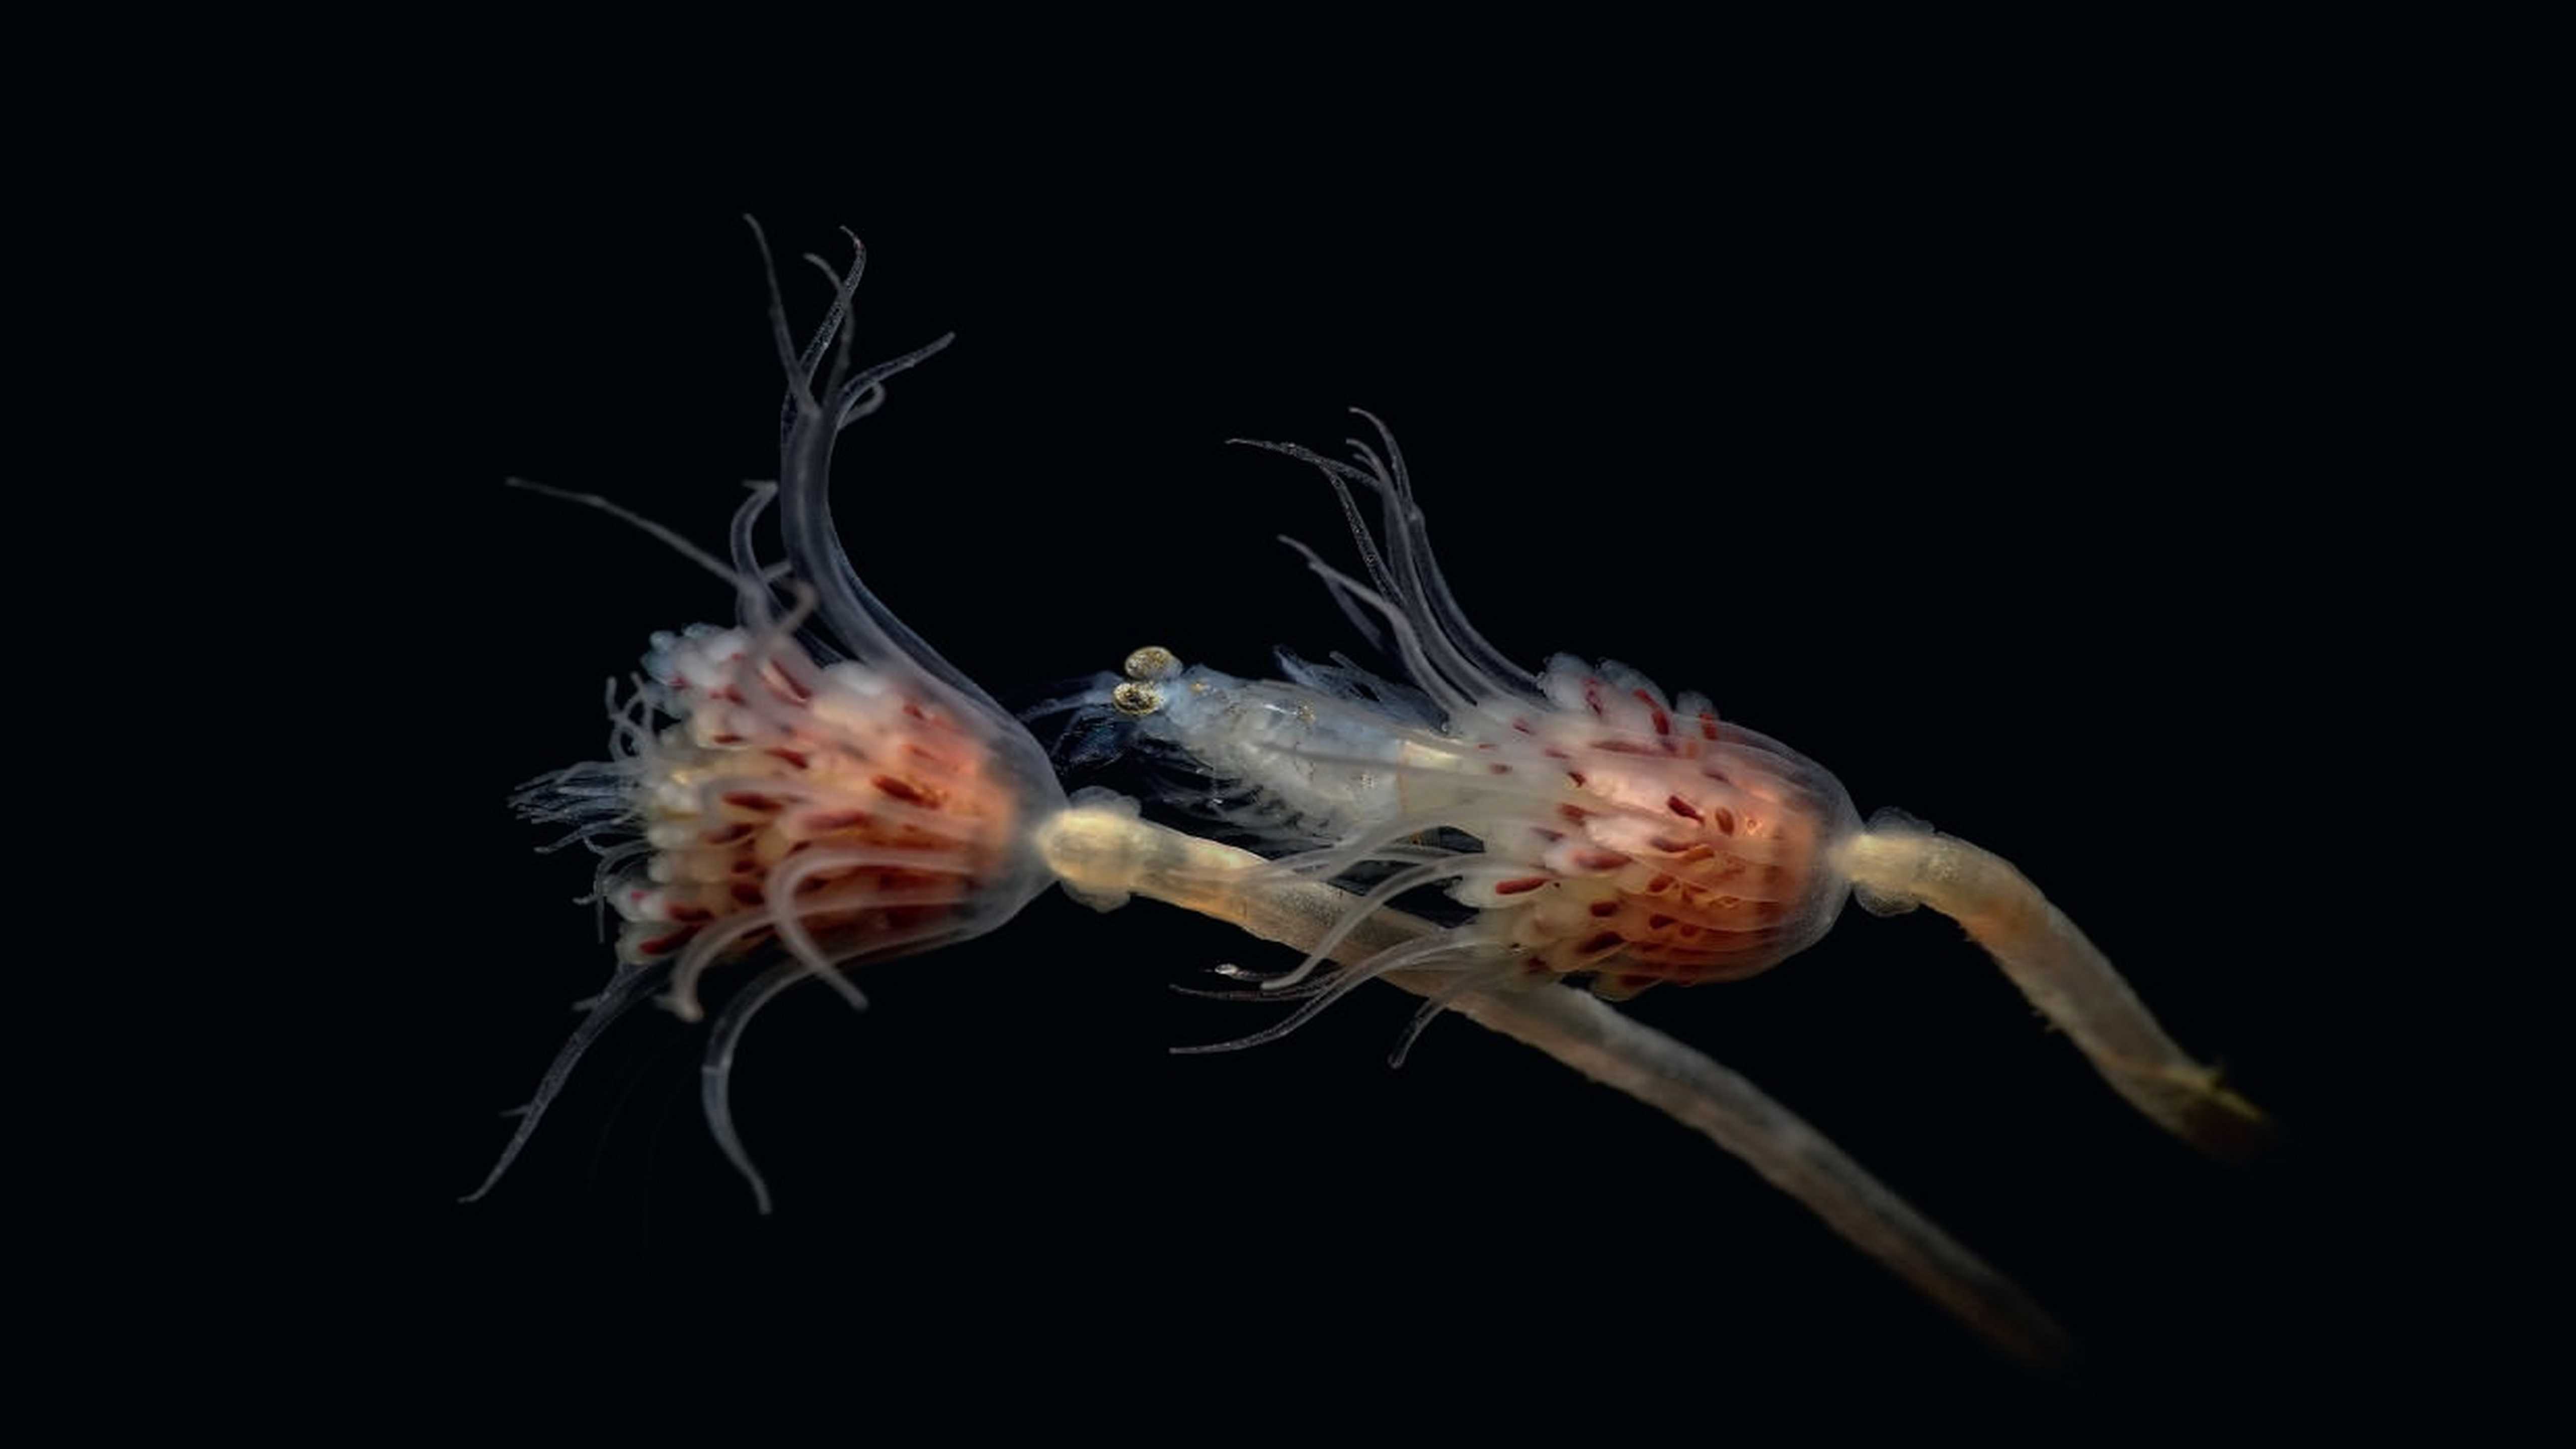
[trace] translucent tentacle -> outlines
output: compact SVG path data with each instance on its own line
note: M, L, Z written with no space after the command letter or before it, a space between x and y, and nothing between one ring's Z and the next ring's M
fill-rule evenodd
M799 575L819 587L823 617L853 655L881 668L907 670L937 690L953 694L960 705L1007 718L1007 711L909 629L864 586L843 548L831 516L828 495L831 457L839 429L870 409L858 406L872 387L936 354L953 340L953 333L902 356L849 374L846 314L864 266L863 248L845 276L812 258L834 284L834 302L825 325L801 353L792 340L773 261L765 237L753 221L768 286L773 341L790 386L781 444L781 526L791 563ZM814 387L814 374L826 343L832 344L832 365L821 389Z
M739 1137L730 1109L730 1075L738 1042L755 1015L780 993L815 974L809 963L793 958L771 965L728 1002L715 1023L701 1068L701 1101L712 1134L721 1150L751 1186L760 1214L771 1212L770 1195ZM936 950L969 934L954 922L941 922L878 938L866 952L843 963L849 965L886 961Z
M1260 1032L1225 1042L1169 1048L1173 1055L1211 1054L1245 1049L1280 1039L1301 1027L1359 986L1388 973L1414 967L1439 956L1490 948L1491 943L1443 934L1394 945L1336 974L1327 990L1316 994L1290 1016Z
M1466 971L1458 980L1425 1001L1408 1023L1387 1061L1391 1069L1402 1069L1415 1043L1433 1021L1469 992L1497 984L1509 975L1516 957L1507 957L1487 969Z
M1383 421L1356 407L1352 411L1376 426L1387 450L1385 459L1359 439L1347 440L1365 467L1331 459L1299 445L1249 440L1235 441L1297 459L1321 470L1337 495L1368 574L1382 598L1371 598L1366 590L1336 574L1323 574L1337 604L1348 614L1354 597L1375 603L1392 618L1400 613L1419 646L1420 664L1408 650L1407 663L1425 689L1442 694L1426 670L1435 665L1446 690L1484 698L1534 695L1535 675L1506 657L1469 624L1442 577L1430 550L1422 512L1414 502L1401 455ZM1361 516L1350 489L1354 483L1372 488L1383 499L1386 535L1383 551ZM1361 628L1376 643L1374 629Z
M1414 499L1408 471L1390 428L1374 414L1356 406L1350 410L1376 428L1386 450L1384 477L1396 506L1390 510L1390 535L1386 549L1412 569L1414 595L1431 619L1436 620L1456 647L1497 682L1507 683L1524 695L1536 697L1536 674L1506 656L1472 626L1443 577L1428 538L1426 516Z
M1451 677L1434 666L1424 635L1403 612L1392 603L1323 561L1313 550L1297 540L1282 535L1281 540L1305 558L1309 568L1331 585L1378 610L1388 620L1396 639L1400 656L1415 680L1455 721L1473 717L1481 712L1477 699Z
M667 967L649 964L624 968L600 996L552 1061L526 1107L518 1109L518 1126L481 1185L458 1201L468 1204L482 1199L498 1185L533 1135L545 1113L562 1090L580 1060L603 1033L637 1003L647 999L658 979L667 974Z
M600 495L574 492L514 477L505 480L505 485L564 501L598 509L649 534L732 586L748 608L757 602L758 586L752 578L736 571L672 529L648 519Z
M1465 868L1453 858L1414 866L1396 873L1355 899L1345 920L1324 936L1298 966L1285 975L1264 983L1266 988L1289 988L1306 978L1369 914L1406 891L1459 875Z
M754 1195L757 1211L765 1217L773 1210L770 1194L740 1138L730 1107L730 1079L736 1047L748 1023L770 1000L811 975L804 961L792 959L775 963L729 1000L712 1028L701 1070L701 1103L709 1128L720 1150L746 1181Z
M749 484L750 496L737 508L728 530L729 550L734 569L744 579L755 583L762 608L757 614L746 613L741 620L747 627L760 628L781 607L775 585L778 578L793 571L787 563L764 565L759 558L755 538L756 524L778 492L776 483L763 481ZM818 664L827 664L840 659L838 651L810 638L802 642Z
M1314 977L1296 986L1274 991L1255 989L1218 990L1187 986L1175 983L1168 985L1168 989L1176 994L1198 999L1237 1002L1273 1002L1305 999L1330 988L1333 976ZM1252 974L1221 965L1216 970L1222 974Z

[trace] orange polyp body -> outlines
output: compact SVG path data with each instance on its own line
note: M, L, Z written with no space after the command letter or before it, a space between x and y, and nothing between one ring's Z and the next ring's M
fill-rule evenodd
M618 956L630 965L671 958L706 931L739 916L791 912L817 937L858 938L912 929L966 898L1006 866L1017 830L1018 801L1011 784L995 775L982 742L886 674L850 662L817 669L793 642L777 641L754 668L751 641L740 631L697 630L685 638L665 638L650 663L666 693L661 706L679 716L634 763L637 809L654 854L642 874L613 885L608 899L624 918ZM772 937L776 927L765 923L740 929L723 950L735 955Z
M1530 827L1517 847L1508 837L1487 839L1488 853L1528 861L1546 874L1506 878L1489 887L1495 907L1516 909L1507 938L1545 972L1595 972L1601 994L1623 996L1652 985L1738 979L1765 970L1813 941L1829 923L1843 893L1824 858L1825 846L1848 822L1850 807L1830 777L1765 739L1720 723L1711 709L1677 713L1646 687L1617 692L1598 676L1573 672L1559 659L1544 683L1554 709L1531 710L1512 719L1512 739L1502 748L1523 770L1556 770L1570 791L1545 824Z

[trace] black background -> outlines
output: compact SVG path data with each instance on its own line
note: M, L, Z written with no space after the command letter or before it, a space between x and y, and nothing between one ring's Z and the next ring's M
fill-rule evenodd
M1798 1366L1885 1384L2028 1393L1972 1339L1702 1139L1532 1053L1451 1019L1396 1073L1384 1061L1411 999L1371 989L1285 1042L1225 1057L1169 1058L1169 1045L1241 1035L1262 1013L1169 994L1220 961L1284 965L1279 953L1148 902L1103 917L1051 892L986 939L867 972L868 1014L809 990L776 1005L744 1044L736 1109L781 1207L762 1221L696 1117L696 1032L642 1013L595 1051L513 1175L489 1201L457 1208L609 958L580 906L587 868L505 814L511 783L601 750L600 680L631 668L648 631L726 615L721 585L607 517L500 487L507 474L604 494L713 544L746 479L773 475L777 393L748 209L784 254L869 242L856 337L866 359L959 333L842 444L834 496L848 546L876 592L964 670L1016 705L1150 641L1241 674L1266 674L1269 648L1364 650L1277 534L1350 558L1330 493L1296 464L1222 445L1237 434L1334 446L1369 406L1406 447L1447 573L1477 625L1509 654L1612 656L1824 762L1866 812L1893 804L2013 859L2103 947L2187 1048L2218 1060L2290 1130L2282 1155L2249 1171L2208 1165L2133 1114L1946 921L1848 914L1823 944L1749 983L1647 993L1628 1009L1748 1075L2061 1316L2089 1351L2083 1380L2183 1394L2280 1382L2319 1351L2314 1204L2300 1164L2331 1117L2295 1009L2320 972L2273 878L2265 762L2289 754L2322 599L2287 562L2326 547L2302 440L2344 421L2318 370L2343 338L2333 184L2274 142L2140 120L2061 137L1970 109L1933 128L1835 126L1618 148L1528 118L1497 134L1432 129L1380 147L1058 144L1039 126L972 155L904 145L904 128L788 180L681 156L604 166L578 142L545 141L504 171L462 166L377 226L403 299L385 343L411 372L400 466L426 477L385 528L401 605L369 654L420 690L390 774L417 815L382 967L407 984L420 1134L389 1146L422 1321L474 1322L477 1350L538 1364L576 1344L803 1338L872 1365L1068 1365L1083 1382L1279 1390L1554 1364L1680 1403ZM825 287L790 263L790 311L808 327Z

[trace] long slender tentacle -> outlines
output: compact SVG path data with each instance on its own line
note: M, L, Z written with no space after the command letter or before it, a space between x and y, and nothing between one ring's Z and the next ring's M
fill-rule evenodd
M1432 1022L1468 993L1498 984L1509 975L1517 960L1517 956L1508 956L1488 967L1464 973L1461 978L1425 1001L1408 1023L1388 1059L1390 1069L1402 1069L1418 1039Z
M757 1211L765 1217L772 1211L772 1199L762 1176L752 1162L737 1129L730 1107L730 1084L735 1051L742 1034L754 1016L778 995L812 975L803 961L793 958L773 964L730 999L712 1027L701 1069L701 1103L709 1128L720 1150L746 1181L754 1195Z
M542 1118L562 1090L580 1060L605 1031L635 1005L648 998L658 981L668 973L667 963L625 967L600 996L548 1067L529 1103L520 1110L517 1128L481 1185L458 1201L468 1203L480 1200L498 1185L530 1140Z
M1436 957L1490 948L1487 942L1441 935L1394 945L1349 967L1332 978L1332 986L1305 1002L1296 1012L1260 1032L1223 1042L1170 1048L1171 1055L1192 1055L1228 1052L1265 1044L1289 1035L1361 985L1389 973L1417 967Z

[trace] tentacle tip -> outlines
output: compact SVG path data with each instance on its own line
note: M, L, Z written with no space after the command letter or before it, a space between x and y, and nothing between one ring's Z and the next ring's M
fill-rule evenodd
M454 1199L458 1205L470 1205L484 1200L494 1192L506 1176L511 1160L506 1157L503 1162L494 1168L475 1189Z
M1327 572L1330 568L1323 560L1318 552L1292 535L1281 534L1276 536L1276 540L1292 550L1305 560L1309 567L1319 572Z

